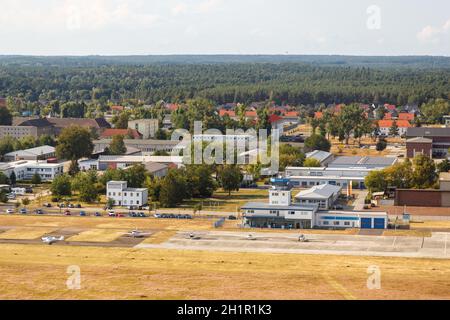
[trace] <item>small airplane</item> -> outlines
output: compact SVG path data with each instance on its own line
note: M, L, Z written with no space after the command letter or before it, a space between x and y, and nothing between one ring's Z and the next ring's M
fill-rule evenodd
M301 242L307 242L309 241L304 234L302 234L298 237L298 241Z
M130 232L125 234L126 235L130 237L136 238L140 238L150 235L150 233L145 233L137 229L135 229Z
M46 244L51 245L56 242L60 241L64 241L64 236L57 237L55 236L46 236L41 238L42 242Z
M250 234L247 236L247 240L256 240L256 236L255 238L252 234Z

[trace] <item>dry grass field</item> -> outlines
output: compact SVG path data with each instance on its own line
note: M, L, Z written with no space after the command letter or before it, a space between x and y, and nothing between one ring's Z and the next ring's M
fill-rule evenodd
M0 299L219 299L444 299L450 299L450 261L441 259L423 259L289 254L221 252L107 247L63 246L50 246L42 244L23 244L1 243L0 248ZM17 230L28 236L33 232L37 237L59 228L92 228L93 233L82 232L85 241L100 241L117 233L134 227L156 231L150 238L143 240L149 243L162 243L177 231L213 229L211 220L197 219L189 221L142 219L95 218L36 216L0 216L0 225ZM69 290L66 286L68 266L77 265L81 270L81 290ZM368 266L378 266L381 271L381 290L367 290ZM236 222L226 223L224 230L234 230Z

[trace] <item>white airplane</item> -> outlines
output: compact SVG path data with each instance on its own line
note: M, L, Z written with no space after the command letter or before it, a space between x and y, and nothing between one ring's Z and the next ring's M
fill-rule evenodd
M137 238L142 238L142 237L150 235L150 233L145 233L137 229L135 229L130 232L125 234L126 235L130 237Z
M301 234L298 239L299 242L307 242L309 241L304 234Z
M42 242L47 243L45 244L51 245L56 242L60 241L64 241L64 236L57 237L53 236L46 236L41 238Z
M247 236L247 240L256 240L256 236L255 238L252 234L250 234Z

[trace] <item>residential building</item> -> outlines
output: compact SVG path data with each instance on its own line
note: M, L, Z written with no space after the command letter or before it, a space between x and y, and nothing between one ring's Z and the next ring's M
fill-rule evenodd
M45 160L50 158L54 158L56 156L56 152L55 148L51 146L46 145L43 146L22 150L11 152L4 155L5 162L6 161L31 160Z
M156 134L156 133L159 129L159 123L158 119L142 119L138 120L133 120L128 122L128 128L138 131L142 136L143 139L148 139L155 138Z
M145 206L148 202L148 188L128 188L126 181L109 181L107 184L106 198L114 200L114 206L135 206L140 207Z
M391 135L391 129L394 125L395 122L398 128L398 133L397 135L401 136L405 135L408 128L412 127L412 126L408 120L380 120L379 119L378 124L380 135L389 136Z
M326 184L316 185L309 189L301 191L295 196L295 202L301 204L317 204L319 210L325 210L332 209L340 194L342 187L334 185Z

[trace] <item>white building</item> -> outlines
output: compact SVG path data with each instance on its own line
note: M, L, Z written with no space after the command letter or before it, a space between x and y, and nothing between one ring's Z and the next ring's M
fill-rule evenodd
M0 172L2 172L8 177L10 177L11 173L14 172L17 180L19 181L24 180L31 180L31 179L35 173L39 174L42 181L49 181L53 180L56 176L63 173L64 165L63 163L48 163L45 161L31 161L23 160L21 161L12 162L6 163L0 163Z
M148 202L148 188L127 188L127 181L108 181L107 186L106 198L114 200L114 206L135 206L140 207L145 206Z
M387 229L388 221L388 216L387 212L359 211L330 211L326 212L318 212L315 219L317 227L328 228L350 228L373 229Z
M156 134L156 133L159 129L159 123L158 119L140 119L138 120L133 120L128 122L128 128L137 130L138 132L142 134L143 139L148 139L155 138Z
M334 156L332 153L324 151L318 150L317 150L307 153L306 154L306 159L310 159L311 158L316 160L319 161L320 165L324 167L325 167L334 160Z
M311 188L306 190L300 191L295 197L296 202L302 204L316 204L319 206L319 210L326 210L331 209L337 200L341 191L342 187L328 184L322 184Z

